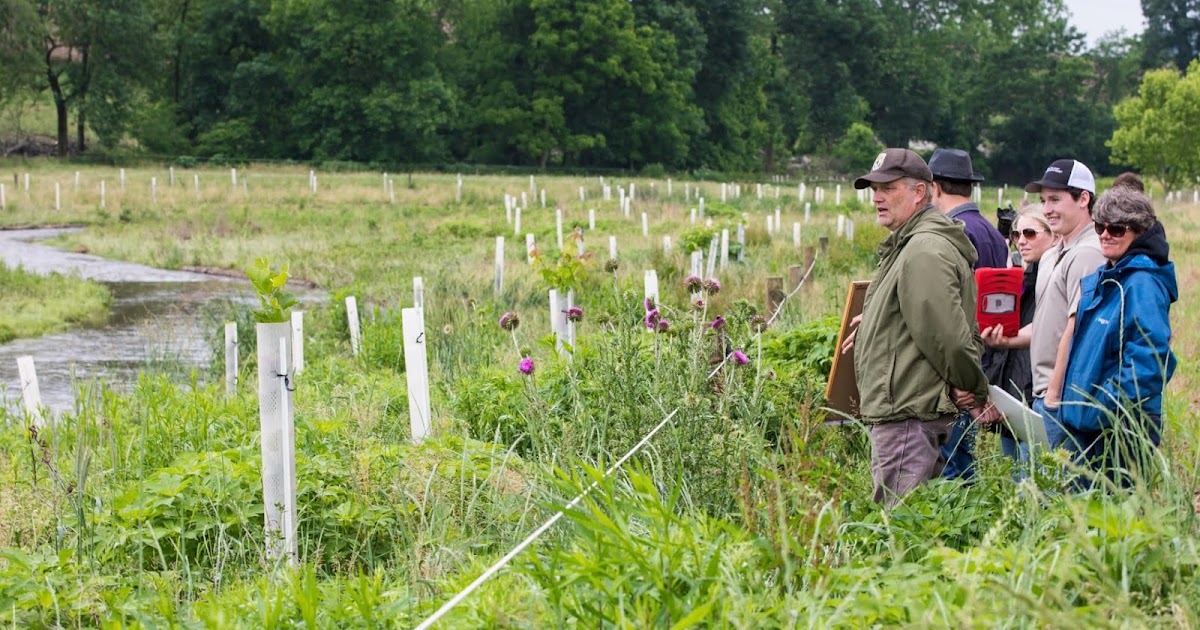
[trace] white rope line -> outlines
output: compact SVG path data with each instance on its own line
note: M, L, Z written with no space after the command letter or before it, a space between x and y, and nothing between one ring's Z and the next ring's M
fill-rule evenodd
M806 272L794 289L790 293L786 294L777 306L770 319L767 320L767 327L774 322L776 318L782 310L784 304L802 288L811 275L815 267L817 261L818 255L814 252L814 258ZM713 378L725 364L729 358L726 355L708 376L709 379ZM758 331L750 340L757 339L762 333Z
M434 613L424 620L415 630L425 630L429 628L492 576L565 515L566 511L571 510L603 481L645 445L663 427L678 413L678 407L669 414L640 441L606 471L600 480L594 481L591 485L527 537L502 558L491 566L469 585L444 604Z

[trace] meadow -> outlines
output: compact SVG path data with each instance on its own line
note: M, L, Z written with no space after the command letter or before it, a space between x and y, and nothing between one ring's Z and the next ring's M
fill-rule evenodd
M16 627L357 628L414 627L593 483L596 490L438 623L438 627L1161 627L1200 626L1196 335L1200 205L1159 203L1180 275L1181 297L1172 314L1180 367L1170 387L1165 448L1133 489L1072 492L1063 454L1048 454L1020 484L990 434L978 446L982 476L973 484L931 482L889 512L872 504L865 431L860 425L826 426L820 406L848 281L869 278L882 231L845 181L837 205L833 182L807 182L804 202L795 183L741 185L741 197L720 199L720 183L657 179L605 178L613 199L603 200L600 177L533 177L545 209L527 177L463 175L461 197L453 174L318 173L315 192L306 167L240 166L236 186L228 169L174 167L128 168L122 189L117 167L2 163L7 198L0 225L81 224L87 229L61 237L56 245L161 267L244 270L262 256L329 292L330 301L306 309L306 365L295 390L300 563L279 565L265 555L254 354L244 334L239 391L226 396L217 366L186 379L146 374L127 395L98 384L81 384L78 408L47 429L31 432L23 417L4 417L0 440L0 622ZM424 277L434 437L411 443L399 309L412 306L412 276ZM744 259L714 273L720 288L689 290L686 252L746 224ZM550 288L573 289L584 313L571 359L558 355L549 327ZM806 246L818 251L812 275L764 330L767 279L802 263ZM646 332L642 272L656 270L665 332ZM353 294L362 306L363 347L352 353L343 298ZM669 415L664 428L612 476L603 472ZM519 232L507 219L503 195L529 196ZM685 188L704 190L706 219L693 222ZM503 287L493 286L496 236L506 237ZM637 186L629 217L618 208L618 187ZM563 209L566 257L559 257L554 211ZM856 222L854 241L836 235L838 214ZM527 263L523 234L534 233L540 260ZM779 207L784 228L768 234L765 220ZM224 317L249 327L250 313L230 307ZM521 317L511 332L497 324L506 311ZM994 209L996 189L986 189L981 206ZM616 264L609 261L608 236L618 238ZM801 248L794 247L791 225L802 223ZM584 257L568 233L581 227ZM522 358L533 359L531 374L517 369Z

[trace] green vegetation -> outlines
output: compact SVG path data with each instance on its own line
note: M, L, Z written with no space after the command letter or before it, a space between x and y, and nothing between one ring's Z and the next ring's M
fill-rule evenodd
M102 324L107 318L107 308L110 296L106 288L98 283L58 274L42 276L26 272L21 268L12 269L0 262L0 343L20 337L31 337L64 330L72 326Z
M1200 60L1194 60L1184 74L1169 68L1148 72L1143 78L1137 95L1118 104L1115 113L1119 126L1109 143L1116 162L1133 166L1142 172L1157 179L1165 190L1171 191L1194 182L1200 174L1200 151L1195 150L1200 140L1200 132L1195 123L1200 117Z
M438 627L681 627L790 628L800 626L1026 627L1195 626L1200 619L1200 525L1193 502L1200 460L1194 388L1200 385L1200 295L1184 289L1174 314L1179 370L1170 389L1163 455L1133 490L1071 494L1060 454L1047 455L1021 484L990 433L979 444L982 477L972 486L934 481L886 513L870 502L869 445L862 427L822 427L821 394L848 280L869 277L882 231L848 191L839 208L830 187L803 229L803 248L831 237L810 284L787 303L773 326L758 336L765 280L804 260L787 230L767 236L763 219L779 205L786 225L804 218L793 182L756 200L752 183L721 205L735 224L746 213L746 261L717 274L722 286L697 307L683 283L689 265L679 236L693 227L678 179L668 199L664 180L637 180L636 213L628 219L600 194L596 178L536 178L551 207L524 210L521 231L534 234L546 261L556 261L553 206L564 208L564 231L582 225L586 255L554 268L530 266L504 214L500 196L529 190L529 178L466 177L460 204L452 176L414 175L412 188L397 186L393 206L378 174L321 174L318 194L307 188L307 169L242 168L249 185L233 190L227 171L198 170L203 186L197 200L189 171L150 204L147 183L162 171L134 171L101 211L90 193L71 194L56 217L44 210L46 185L73 173L38 164L29 201L16 195L2 221L87 221L89 229L62 238L103 255L163 266L189 264L246 269L259 257L288 262L291 274L322 283L331 299L305 315L306 366L295 382L300 565L275 567L264 558L258 413L249 373L234 396L225 395L216 369L181 380L145 375L129 394L86 386L76 411L36 434L0 410L0 625L20 627L347 628L414 627L595 481L596 488L538 541L450 613ZM411 445L399 307L411 305L411 276L424 276L426 336L435 437ZM550 284L573 286L583 311L573 360L558 357L548 336ZM1200 257L1200 206L1161 206L1185 288ZM668 332L646 333L641 283L645 268L659 272L659 316L672 322ZM342 296L358 295L364 316L362 352L351 355ZM601 473L672 412L671 421L613 477ZM509 238L503 292L491 288L495 236ZM840 212L858 223L854 244L833 234ZM113 169L84 169L82 191L114 178ZM608 234L619 238L619 269L605 273ZM506 310L521 315L511 332L497 325ZM641 237L640 211L651 215L651 235ZM224 317L249 324L248 305ZM670 256L661 253L664 234L678 244ZM587 230L587 208L596 208L597 230ZM704 184L705 199L719 199L718 186ZM517 369L522 357L535 362L528 376ZM736 349L750 362L721 361Z

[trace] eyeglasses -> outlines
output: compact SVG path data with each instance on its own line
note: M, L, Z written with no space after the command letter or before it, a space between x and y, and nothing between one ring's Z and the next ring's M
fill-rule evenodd
M1011 231L1010 236L1011 240L1014 241L1018 240L1022 235L1028 240L1033 240L1042 230L1038 230L1031 228L1026 228L1022 230L1015 230Z
M1132 229L1131 226L1120 224L1111 224L1095 223L1094 225L1096 233L1099 235L1103 235L1107 231L1110 236L1114 238L1119 238L1124 237L1128 230Z

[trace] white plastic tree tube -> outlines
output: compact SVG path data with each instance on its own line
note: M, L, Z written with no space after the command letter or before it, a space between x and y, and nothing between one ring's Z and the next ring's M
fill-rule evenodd
M641 214L641 220L643 237L649 237L648 222L648 217L647 213L643 212Z
M414 308L423 309L425 305L424 298L424 292L423 277L417 276L413 278L413 282Z
M303 311L292 311L290 320L292 331L292 339L293 369L296 374L301 373L304 368L304 354Z
M672 242L670 236L663 236L663 256L670 256L672 247Z
M354 296L347 296L345 301L351 344L352 354L356 357L359 353L361 338L361 332L356 299Z
M609 250L611 259L617 259L618 250L617 247L617 241L615 236L609 236Z
M101 209L106 208L106 182L103 180L101 180L100 185L100 205Z
M405 308L402 312L402 333L404 337L404 346L411 433L414 442L420 442L430 435L432 430L427 355L423 317L423 309Z
M515 210L514 231L514 235L520 234L521 228L521 208L517 207Z
M793 238L793 243L794 249L799 249L801 246L801 224L798 222L793 222L792 226Z
M746 241L745 236L745 227L743 224L739 224L737 228L736 240L739 246L737 255L737 259L739 263L744 261L745 251L745 245Z
M36 370L32 356L20 356L17 360L20 383L24 408L29 422L34 426L40 428L46 423L42 413L42 404Z
M231 395L236 393L239 357L238 356L238 334L236 322L226 322L224 327L225 339L225 385L226 393Z
M503 289L504 269L504 237L499 235L496 239L495 261L494 284L494 292L501 293Z
M264 518L268 557L275 562L290 553L284 514L286 507L295 500L287 497L287 489L295 485L286 478L289 465L286 458L289 451L285 444L287 433L283 415L292 409L291 377L280 370L281 356L290 344L290 322L256 324L255 328L259 395Z
M277 379L280 396L279 420L281 424L282 448L281 454L284 466L283 477L284 484L283 491L284 504L283 519L284 552L290 565L295 565L298 558L297 523L297 507L296 503L297 485L295 455L295 429L293 409L291 402L294 381L289 377L288 354L288 339L279 339L279 361L277 374L285 376Z
M527 259L528 264L533 264L536 247L535 238L532 233L527 233L525 236Z
M644 296L650 300L651 298L656 305L659 301L659 285L656 270L644 270Z
M589 209L588 213L589 231L595 230L595 209Z
M720 254L720 269L725 270L728 266L729 240L729 229L722 229L721 233Z

